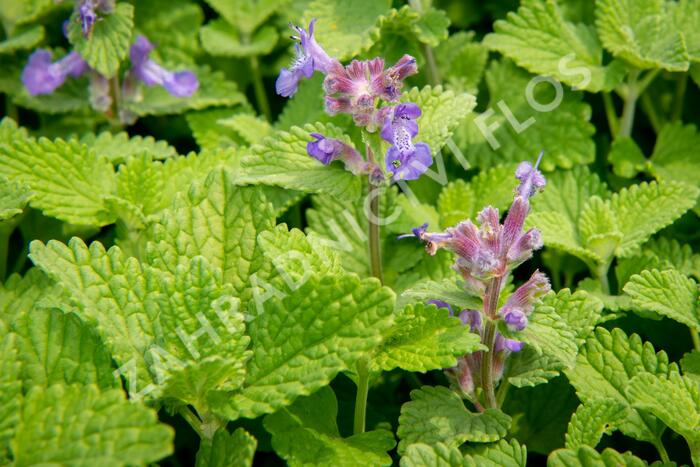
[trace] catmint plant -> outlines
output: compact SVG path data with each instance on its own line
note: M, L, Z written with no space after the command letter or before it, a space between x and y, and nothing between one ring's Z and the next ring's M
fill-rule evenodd
M458 316L462 323L481 336L481 341L488 349L463 356L456 367L446 370L447 374L459 390L479 408L497 408L495 389L503 373L505 361L510 353L522 351L524 343L499 333L499 328L507 332L508 336L517 337L518 333L526 328L529 316L540 298L550 290L550 283L545 274L535 271L529 279L515 290L501 306L501 295L511 273L517 267L532 257L532 253L543 245L539 230L535 228L524 231L525 220L530 210L529 199L546 185L546 180L538 168L543 152L534 165L528 162L522 162L514 173L519 182L513 201L502 224L498 210L491 206L485 207L477 216L478 227L469 219L443 232L427 232L427 223L400 238L416 237L425 242L428 254L435 255L438 249L445 249L455 255L454 269L464 278L465 291L480 298L484 306L479 310L467 309L459 311ZM441 307L446 307L453 316L454 312L448 303L438 299L431 302Z

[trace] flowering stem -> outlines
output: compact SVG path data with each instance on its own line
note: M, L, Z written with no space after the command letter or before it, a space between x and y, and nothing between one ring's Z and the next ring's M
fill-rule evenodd
M364 359L357 362L357 373L358 377L356 398L355 405L353 429L354 434L365 433L367 399L369 386L369 372L367 367L367 363Z
M382 269L380 246L380 227L377 221L379 214L379 197L380 199L379 187L375 185L370 181L368 195L370 198L370 212L368 226L369 248L371 272L372 276L377 278L382 284L384 283Z
M493 408L497 407L497 400L496 400L493 374L494 352L496 337L496 327L494 319L498 308L498 302L503 281L503 277L494 277L488 284L484 296L484 312L486 316L483 343L487 346L488 350L483 353L481 372L481 382L487 408Z
M272 120L270 108L261 75L259 63L257 56L254 55L250 57L250 63L252 74L252 78L256 99L259 109L268 122Z

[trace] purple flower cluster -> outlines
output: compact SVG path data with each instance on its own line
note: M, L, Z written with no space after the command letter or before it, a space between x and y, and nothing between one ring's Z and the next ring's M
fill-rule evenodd
M324 73L325 109L331 116L341 113L350 114L357 125L372 133L380 129L380 137L392 145L386 150L384 168L392 180L415 180L426 171L433 161L429 146L423 142L414 143L413 139L418 133L417 119L421 114L420 108L413 102L397 104L405 78L417 72L416 59L406 54L393 66L385 68L384 60L379 58L363 61L354 60L345 67L337 59L330 57L314 38L314 19L307 30L292 25L296 33L296 56L290 67L281 70L276 83L276 91L281 96L290 97L295 94L301 79L309 78L317 71ZM317 141L307 147L309 155L326 164L335 159L342 159L353 173L381 174L381 168L371 162L364 163L361 171L351 170L360 166L355 159L356 151L335 149L335 157L329 157L327 151ZM323 146L341 148L338 144L324 143ZM382 107L382 102L391 104ZM331 140L321 137L325 142ZM318 140L320 136L312 136Z
M109 77L103 76L93 69L89 65L78 52L73 51L53 63L51 51L40 48L31 54L28 61L21 74L21 80L30 95L50 94L64 84L68 77L76 78L87 74L90 78L90 101L93 108L101 112L107 112L112 104L109 82ZM163 87L172 95L178 97L190 97L200 86L195 74L190 71L171 71L158 64L149 57L154 47L144 36L138 35L130 50L131 67L127 72L123 82L122 98L138 99L138 94L135 90L137 83L141 82L148 86L158 85ZM95 23L114 10L114 0L81 0L76 7L83 34L86 40L90 39Z
M535 271L530 278L513 292L502 306L497 306L505 279L512 270L532 256L534 250L541 248L542 242L539 231L535 229L524 230L525 219L530 209L529 198L545 186L546 180L538 169L542 154L534 166L528 162L521 163L516 171L516 178L521 182L516 189L513 202L502 225L498 210L489 206L482 210L477 217L478 227L468 219L443 232L433 233L427 232L427 223L414 229L412 233L398 238L417 237L426 242L426 251L433 256L438 249L445 249L455 254L454 268L461 274L469 291L481 297L484 304L483 310L462 310L458 315L463 324L470 326L472 331L481 335L484 342L484 320L496 324L500 321L506 334L522 331L526 328L530 316L541 297L551 290L549 280L542 272ZM505 337L496 330L491 354L480 351L463 356L457 366L448 370L448 374L466 395L473 397L475 388L481 385L481 369L484 358L492 358L491 364L495 382L501 378L506 357L509 353L521 351L525 343ZM451 307L443 301L434 300L429 302L448 309L453 314Z

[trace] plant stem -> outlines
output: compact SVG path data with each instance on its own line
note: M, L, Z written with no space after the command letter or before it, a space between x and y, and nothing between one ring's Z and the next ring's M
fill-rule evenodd
M257 56L254 55L250 57L250 63L252 74L253 85L257 103L260 111L265 117L268 122L272 120L271 112L260 70L259 62Z
M353 429L353 434L365 433L367 399L369 387L369 372L367 366L367 362L364 360L360 360L357 364L357 371L358 377L356 398L355 405Z
M497 392L496 396L497 406L499 408L502 406L507 394L510 387L510 385L507 381L503 381L500 385Z
M698 329L699 328L691 327L690 330L691 337L693 344L695 350L700 351L700 335Z
M627 85L627 92L625 98L622 116L621 117L618 131L615 138L626 137L630 137L634 119L637 100L639 96L638 91L638 85L637 81L639 74L639 70L634 70L630 72Z
M661 440L659 439L658 439L653 443L659 454L660 458L662 462L666 463L670 462L670 459L666 450Z
M434 87L440 84L441 80L439 72L432 48L426 44L422 44L422 48L427 64L427 78L430 85Z
M658 114L656 107L654 103L649 96L649 94L643 94L640 101L642 108L646 114L654 130L658 135L663 125L663 121Z
M676 92L674 98L674 103L672 112L671 117L672 122L678 121L682 115L683 109L684 99L687 86L687 79L688 75L686 71L678 75L676 81Z
M481 377L481 383L484 394L486 408L493 408L497 407L493 375L494 350L496 337L496 326L494 320L498 307L498 302L504 277L495 277L488 283L484 296L484 306L485 322L483 342L489 350L483 352L482 356Z
M189 424L197 433L201 438L205 437L204 436L201 426L202 422L196 414L187 406L183 406L177 411Z
M609 92L603 92L602 96L605 108L605 111L611 135L617 135L619 128L619 122L614 106L613 102L612 97Z
M594 274L599 280L601 285L601 289L603 293L608 295L611 293L610 288L608 277L609 263L602 263L595 269Z
M369 185L368 195L370 198L370 215L368 221L369 250L371 271L372 276L377 278L383 285L384 281L383 278L380 245L380 227L377 221L379 213L379 197L380 199L379 187L375 185L370 180Z

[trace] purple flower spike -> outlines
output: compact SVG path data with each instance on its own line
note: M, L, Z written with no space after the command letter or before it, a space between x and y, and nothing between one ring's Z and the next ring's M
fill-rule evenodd
M28 91L30 95L50 94L63 84L68 76L77 77L83 74L89 70L89 66L77 52L72 52L56 62L52 63L52 55L49 50L39 49L30 56L27 64L23 70L21 77L22 82Z
M132 64L132 68L130 72L145 84L149 86L158 85L162 86L172 95L178 97L189 97L199 88L199 83L195 74L189 71L172 72L164 68L149 58L150 54L154 47L144 36L139 35L130 50L130 57Z
M542 174L538 169L539 165L544 154L544 151L541 151L534 166L528 162L521 162L516 170L516 177L520 182L520 184L516 190L519 195L526 199L534 195L534 194L538 189L542 189L546 184L546 180Z
M307 143L307 153L325 165L327 165L334 160L338 159L341 155L343 150L343 143L338 140L326 138L324 135L317 133L311 133L311 135L315 140Z
M425 172L433 162L432 154L428 145L422 142L415 144L414 151L408 154L402 154L400 150L395 146L391 146L387 152L385 162L387 172L392 172L392 180L396 181L401 180L416 180Z
M291 37L300 42L295 45L296 56L289 68L282 68L276 82L276 90L277 94L286 97L290 97L294 95L302 78L310 78L315 71L320 71L326 75L334 64L340 65L337 61L329 56L325 51L316 41L313 34L314 26L316 20L314 18L309 25L308 32L297 26L289 25L298 35Z

